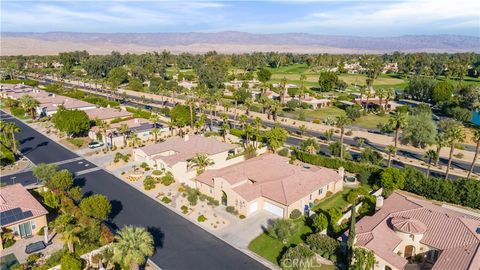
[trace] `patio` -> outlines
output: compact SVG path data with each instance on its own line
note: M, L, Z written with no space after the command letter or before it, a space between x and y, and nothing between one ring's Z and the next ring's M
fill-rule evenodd
M44 240L44 236L37 235L31 237L17 240L15 244L12 246L3 250L2 251L2 257L7 255L12 254L16 257L17 261L21 263L25 262L30 254L26 254L25 251L26 246L32 243L38 242ZM64 244L60 239L62 237L58 234L53 234L53 237L50 238L50 244L44 249L40 251L34 253L41 253L44 257L48 257L53 253L63 248Z

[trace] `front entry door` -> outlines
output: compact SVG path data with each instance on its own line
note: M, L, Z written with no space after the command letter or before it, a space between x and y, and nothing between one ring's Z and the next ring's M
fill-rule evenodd
M27 223L20 224L19 227L20 234L21 238L26 238L31 236L32 234L31 229L30 222L25 222Z

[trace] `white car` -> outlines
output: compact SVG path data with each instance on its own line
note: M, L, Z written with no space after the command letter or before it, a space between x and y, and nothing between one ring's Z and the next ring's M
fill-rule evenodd
M104 145L104 143L102 142L92 142L88 144L88 147L92 149L100 147Z

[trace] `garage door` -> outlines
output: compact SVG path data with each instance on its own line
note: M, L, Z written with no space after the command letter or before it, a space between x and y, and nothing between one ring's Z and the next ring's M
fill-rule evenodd
M282 217L284 216L284 212L283 208L277 206L268 202L264 202L264 209L278 216Z
M258 201L255 202L251 204L250 203L249 209L249 213L252 213L258 210Z

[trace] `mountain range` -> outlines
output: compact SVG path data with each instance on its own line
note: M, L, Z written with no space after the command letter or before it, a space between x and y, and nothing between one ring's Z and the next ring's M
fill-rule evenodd
M93 54L105 54L115 50L123 53L128 52L137 53L166 50L176 53L186 52L201 53L213 50L224 53L235 53L259 51L271 51L305 53L324 53L357 54L370 53L377 54L397 51L406 52L480 52L480 37L453 35L414 35L387 37L368 37L321 35L300 33L256 34L243 32L225 31L227 32L205 33L196 32L184 33L92 33L58 32L37 33L25 32L7 32L1 33L1 41L2 55L41 55L56 54L63 51L86 50Z

